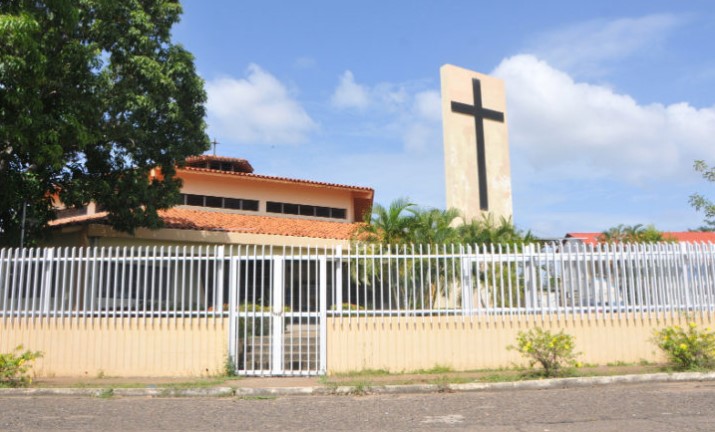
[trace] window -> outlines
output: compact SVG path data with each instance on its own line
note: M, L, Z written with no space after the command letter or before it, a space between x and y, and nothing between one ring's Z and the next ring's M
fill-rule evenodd
M295 214L295 215L299 214L299 205L295 204L293 204L283 203L283 213L286 214Z
M182 194L183 198L183 204L188 205L215 208L222 208L238 210L253 211L258 211L259 205L259 201L257 200L230 198L189 194Z
M315 211L316 207L315 206L301 205L300 204L299 214L305 216L315 216Z
M242 210L253 211L258 211L259 209L259 201L257 200L244 200L246 199L242 200Z
M205 207L222 208L223 206L223 200L221 197L207 196L205 198Z
M224 208L240 210L242 207L243 200L239 199L229 198L224 198Z
M203 206L204 204L203 196L201 195L187 194L185 195L186 199L185 201L186 205L199 206Z
M266 207L266 211L271 213L292 214L306 216L311 216L327 218L346 219L347 212L346 209L317 206L302 204L298 204L274 202L268 201Z
M346 209L332 208L331 209L331 217L333 218L342 219L346 219Z

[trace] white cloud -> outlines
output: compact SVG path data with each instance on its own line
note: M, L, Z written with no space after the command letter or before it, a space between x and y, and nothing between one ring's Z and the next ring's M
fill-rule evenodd
M431 90L417 93L412 97L411 105L397 122L399 128L403 131L402 136L404 147L408 152L415 152L434 151L441 148L442 139L441 132L441 101L439 92Z
M682 17L670 14L655 14L637 18L624 18L608 21L600 19L584 22L542 35L536 38L529 51L559 68L584 76L596 76L604 73L604 64L610 61L622 59L639 52L647 52L666 38L670 31L687 21Z
M520 152L538 171L551 173L556 178L614 178L636 183L652 180L673 179L691 171L692 161L696 159L715 159L715 146L712 141L715 131L715 108L697 109L684 102L667 106L659 104L641 105L630 96L616 93L607 87L576 82L568 75L531 55L519 55L503 60L493 73L505 80L507 89L509 124L513 152Z
M424 124L415 122L408 125L404 128L402 136L405 150L409 152L421 152L426 151L434 140L435 136L433 128L430 127Z
M344 72L340 79L340 81L332 96L331 101L333 105L339 108L348 108L365 109L370 103L370 98L367 89L363 86L356 83L352 72L348 70Z
M363 84L356 81L352 72L348 70L341 75L338 84L331 97L331 104L338 108L363 110L369 107L374 111L383 113L402 114L407 110L419 109L417 113L426 118L434 118L434 106L430 106L434 101L439 99L439 92L419 90L421 86L414 83L396 83L381 82L374 85ZM440 108L439 101L436 105L438 116ZM419 111L421 109L429 111Z
M240 143L294 144L306 141L309 134L317 128L316 124L297 100L292 97L284 85L272 75L252 63L247 70L247 77L240 79L226 77L208 81L206 87L208 98L207 106L209 126L212 134L216 134L221 139L227 139Z
M414 98L414 110L419 117L423 119L435 122L440 122L442 117L441 108L441 96L439 91L425 91L417 93Z
M422 90L420 85L413 83L379 83L372 86L355 82L352 72L346 70L340 78L339 83L331 99L333 106L345 109L357 109L363 113L367 124L357 126L363 131L371 130L383 137L395 136L402 140L404 151L415 153L420 153L432 149L441 149L441 104L439 90Z

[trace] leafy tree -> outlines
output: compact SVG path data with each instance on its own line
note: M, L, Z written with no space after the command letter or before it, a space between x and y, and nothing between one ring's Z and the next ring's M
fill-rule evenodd
M4 0L0 5L0 185L0 244L18 244L23 206L27 209L29 237L37 238L53 215L53 202L57 197L68 206L78 206L93 201L109 212L109 223L116 229L131 232L137 227L161 227L157 212L178 202L179 181L175 177L175 166L182 163L186 156L203 152L210 146L205 131L205 94L202 81L196 74L191 53L171 42L170 29L179 19L181 8L177 0ZM153 168L159 168L159 176L150 176Z
M703 211L705 214L705 224L697 230L702 231L715 231L715 203L700 194L692 194L689 200L691 205L698 211ZM694 163L695 170L701 174L703 178L710 182L715 182L715 166L709 166L703 161L699 160Z

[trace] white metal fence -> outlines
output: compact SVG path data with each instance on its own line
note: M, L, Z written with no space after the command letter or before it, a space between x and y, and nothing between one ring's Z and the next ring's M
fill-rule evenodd
M223 248L182 247L178 248L153 247L119 248L57 248L35 249L1 249L0 254L0 314L4 319L35 319L43 317L76 318L90 319L102 317L151 319L158 318L217 318L223 315L223 278L227 276L223 259Z
M80 248L0 249L0 317L4 325L19 320L60 319L94 320L100 318L153 321L160 319L229 319L229 352L240 374L318 374L325 370L326 319L331 316L349 320L370 317L419 317L430 320L456 315L469 319L482 315L506 320L545 315L620 317L624 315L646 317L715 311L715 246L708 244L627 244L588 246L578 243L542 245L484 246L385 246L359 245L348 248L304 248L256 246Z
M469 317L489 315L505 318L518 318L540 314L603 315L618 317L627 313L650 317L656 314L702 313L715 310L715 244L680 244L674 243L585 245L581 243L552 243L544 245L472 246L451 245L435 246L406 245L394 247L364 245L353 249L343 256L343 266L352 277L346 278L347 289L336 289L333 296L339 315L350 317L375 316L413 316L436 317L454 315Z

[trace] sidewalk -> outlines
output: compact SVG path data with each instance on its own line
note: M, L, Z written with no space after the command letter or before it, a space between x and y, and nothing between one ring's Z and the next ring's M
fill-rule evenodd
M149 377L121 378L113 377L91 378L61 377L59 378L42 378L35 381L31 387L36 388L142 388L209 388L214 387L255 388L312 387L321 386L320 378L316 377L232 377L226 378L222 377L208 378L174 377L148 378Z
M654 367L611 367L601 369L602 375L549 379L517 380L513 379L520 371L436 372L426 371L422 373L400 374L389 374L379 371L374 371L331 377L260 377L156 378L119 378L113 377L41 378L28 388L0 388L0 397L11 396L29 397L34 396L137 397L224 397L269 398L281 396L308 395L355 395L490 391L582 387L618 384L657 382L715 381L715 372L647 373ZM498 382L487 382L491 379Z

